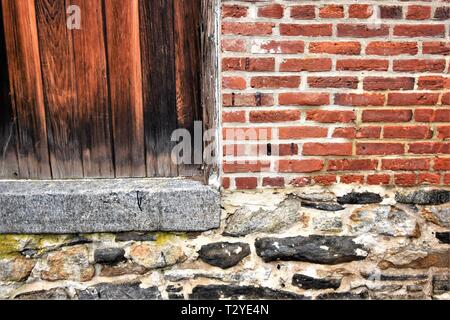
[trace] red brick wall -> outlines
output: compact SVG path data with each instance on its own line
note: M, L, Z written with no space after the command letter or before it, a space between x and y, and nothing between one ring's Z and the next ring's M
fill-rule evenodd
M449 64L450 43L449 32L450 0L406 1L352 1L348 0L326 1L230 1L222 0L222 82L223 104L222 112L223 140L223 188L251 189L265 187L302 186L312 184L328 185L336 183L399 185L405 186L423 184L450 185L450 87ZM253 130L245 137L232 138L236 128Z

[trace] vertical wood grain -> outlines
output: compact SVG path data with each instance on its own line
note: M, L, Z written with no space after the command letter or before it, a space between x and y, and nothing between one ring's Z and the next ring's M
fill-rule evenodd
M102 1L82 0L71 0L69 4L79 6L81 13L81 30L73 29L74 62L77 90L77 105L79 121L81 127L80 138L84 177L95 178L114 178L114 169L112 149L112 143L109 108L109 99L107 73L106 52L102 6Z
M9 0L2 0L9 73L14 107L18 123L18 152L20 177L27 179L42 179L51 178L47 140L46 120L45 111L37 32L35 4L32 0L23 1Z
M7 64L6 50L2 12L2 6L0 2L0 85L1 83L0 90L0 179L17 179L19 175L19 169L18 165L16 139L17 131L15 117L13 112L10 94L10 88Z
M48 140L53 177L57 179L64 178L83 178L83 171L80 141L79 114L77 106L77 79L75 75L74 52L72 34L67 27L66 16L66 1L36 0L37 19L45 99L47 110Z
M178 175L178 168L171 160L171 152L174 145L171 141L171 134L177 128L176 101L175 49L174 40L174 0L154 0L150 1L140 0L140 19L142 62L144 108L145 120L145 131L147 158L147 171L149 176L159 176L168 177Z
M145 164L144 127L143 114L142 84L139 30L139 19L138 0L109 0L104 2L105 10L109 75L110 94L112 117L116 173L116 177L141 177L146 175Z
M178 128L185 128L191 133L192 141L192 150L194 150L194 121L201 121L200 86L200 40L201 4L200 0L178 0L174 2L175 34L176 78L177 118ZM191 176L197 174L201 165L185 165L179 166L179 174L185 176ZM193 156L191 160L194 161Z

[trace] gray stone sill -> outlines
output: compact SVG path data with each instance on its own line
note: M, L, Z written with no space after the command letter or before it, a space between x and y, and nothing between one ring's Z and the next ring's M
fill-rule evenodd
M0 234L56 234L143 231L172 231L176 232L201 231L218 228L220 223L220 194L217 189L192 180L178 178L176 179L127 179L36 181L0 181Z

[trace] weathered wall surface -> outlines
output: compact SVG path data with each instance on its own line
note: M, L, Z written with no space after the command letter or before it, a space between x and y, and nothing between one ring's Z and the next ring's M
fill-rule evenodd
M434 189L429 191L394 190L377 187L368 189L337 186L325 189L314 187L279 190L228 192L223 193L223 219L221 228L203 233L168 234L164 233L135 233L58 236L0 235L0 297L22 299L214 299L218 298L319 299L450 299L450 267L449 236L450 222L450 191Z
M225 171L224 186L231 189L251 189L290 186L343 184L396 185L409 186L423 184L446 185L450 183L449 133L450 109L449 54L450 50L449 33L450 6L448 0L410 1L379 0L355 1L348 0L316 1L249 0L245 1L223 1L222 20L222 68L224 141ZM233 136L239 129L257 129L237 139Z

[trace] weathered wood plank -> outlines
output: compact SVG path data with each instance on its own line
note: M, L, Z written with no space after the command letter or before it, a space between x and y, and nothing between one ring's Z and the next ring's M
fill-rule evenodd
M0 84L1 82L0 91L0 179L17 179L19 175L19 169L18 165L16 140L17 132L15 117L13 112L10 94L10 87L8 73L6 51L2 13L2 6L0 2Z
M171 141L171 134L177 128L176 103L175 47L174 42L174 0L154 0L150 1L140 0L140 19L143 85L146 148L147 154L147 172L149 176L161 176L165 177L176 176L178 172L177 166L172 162L171 152L174 145Z
M95 178L109 178L114 177L114 167L112 151L111 122L109 110L109 99L106 56L102 2L89 0L70 0L70 5L76 5L80 8L81 18L81 30L73 29L74 57L74 64L76 76L77 94L77 104L80 127L80 138L84 177Z
M200 60L201 0L176 0L174 4L175 30L176 80L177 116L178 128L185 128L191 133L192 141L192 151L195 147L194 142L194 121L201 121L202 116L201 112L200 77ZM193 156L191 154L191 161L192 165L179 165L179 174L183 176L189 176L198 175L201 165L195 165ZM201 153L201 150L196 151Z
M202 0L202 26L203 24L201 39L201 101L203 113L203 118L204 130L215 130L218 116L216 108L217 100L216 96L217 92L219 75L218 72L218 55L217 51L218 45L218 35L217 22L218 16L216 11L220 2L217 0ZM205 182L208 183L210 176L218 174L217 160L218 155L212 152L206 156L211 159L206 159L206 163L204 172ZM215 151L218 142L217 137L205 142L204 147ZM212 161L213 158L217 161Z
M83 178L83 167L81 155L79 119L77 104L77 89L75 72L73 40L71 31L67 28L66 13L66 1L36 0L38 30L45 99L47 110L48 140L53 177L57 179L66 178Z
M14 107L19 125L18 130L18 152L20 177L27 179L42 179L51 178L51 173L47 141L46 121L39 51L34 1L2 0L8 63Z
M105 9L108 59L110 94L114 145L115 167L117 177L142 177L146 175L145 164L145 155L143 109L141 65L139 28L139 19L138 0L107 0L105 4Z

